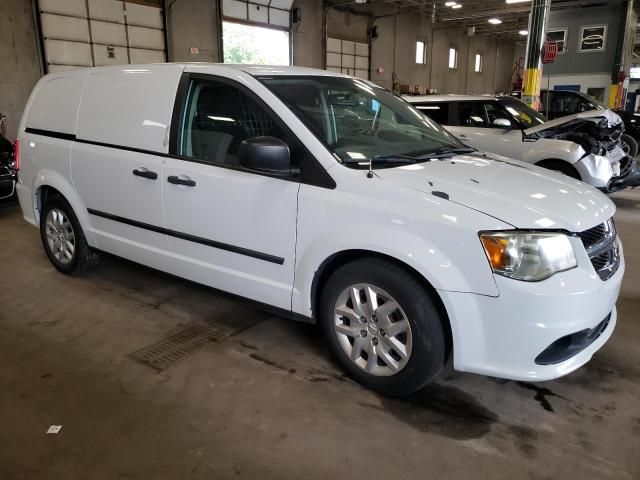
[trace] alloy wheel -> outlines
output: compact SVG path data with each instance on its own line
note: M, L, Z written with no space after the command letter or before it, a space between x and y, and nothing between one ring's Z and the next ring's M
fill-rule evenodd
M368 373L377 376L388 376L396 374L405 367L411 355L412 343L412 334L410 324L400 304L390 295L382 289L368 283L362 283L349 286L338 296L334 310L334 326L338 341L343 350L353 363Z
M66 265L70 263L74 258L76 242L74 229L68 217L60 209L54 208L48 212L45 222L45 233L49 251L54 258L61 264Z

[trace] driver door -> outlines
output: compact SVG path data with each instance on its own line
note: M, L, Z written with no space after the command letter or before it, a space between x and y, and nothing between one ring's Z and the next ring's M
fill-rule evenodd
M478 101L470 101L453 103L453 126L448 129L463 142L479 150L498 154L507 157L517 159L521 159L523 142L522 132L511 117L496 102Z
M174 259L176 274L204 284L290 311L295 255L297 200L300 183L295 168L289 176L276 176L249 170L240 165L238 151L242 140L265 135L277 137L289 144L293 166L298 162L297 140L286 133L278 118L246 88L227 78L198 75L190 77L185 94L179 95L180 125L173 126L177 131L176 151L166 161L163 172L163 199L169 247Z

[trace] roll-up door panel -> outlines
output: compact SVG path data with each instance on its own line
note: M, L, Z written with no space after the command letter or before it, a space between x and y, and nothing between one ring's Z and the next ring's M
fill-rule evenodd
M368 57L369 55L369 48L368 44L356 42L355 45L355 53L357 56L361 56Z
M118 46L94 44L92 45L94 58L94 62L96 66L113 65L118 65L127 64L128 62L127 48L122 46Z
M94 44L120 46L126 48L127 42L125 26L121 24L99 21L91 20L91 31ZM125 54L125 60L126 58L126 52Z
M130 49L131 64L157 63L161 63L165 61L164 52L157 50L151 50L131 48Z
M112 22L124 24L124 10L122 1L110 0L109 1L103 0L89 0L89 15L92 19Z
M325 65L327 70L332 71L339 71L345 74L359 77L367 80L369 76L369 49L368 44L359 42L328 37L326 44L326 52Z
M351 41L347 41L343 40L342 43L342 53L344 54L355 55L355 43Z
M262 23L268 23L269 19L269 9L264 6L256 5L252 4L248 4L248 13L249 17L248 18L250 21Z
M127 24L132 25L146 27L163 30L162 10L159 8L126 2L126 6Z
M138 48L158 50L164 50L164 38L162 30L141 27L129 26L128 30L129 32L129 44L131 48Z
M54 14L44 13L41 16L43 36L48 39L57 39L82 42L88 43L90 40L88 22L86 18L79 18Z
M249 1L239 0L222 0L222 10L224 18L243 20L260 24L267 24L288 29L290 28L290 12L292 4L292 0L253 0Z
M269 22L270 24L288 28L290 25L290 12L276 9L272 8L269 8Z
M88 43L73 42L58 40L51 40L45 39L46 61L50 64L66 65L85 66L92 66L90 46Z
M355 68L355 56L353 55L344 55L343 53L342 58L342 67L345 68Z
M39 0L39 6L41 11L61 15L86 18L86 5L85 0Z
M364 57L356 56L355 59L355 68L358 69L368 69L369 65L368 64L368 58Z
M223 11L225 16L233 18L247 20L248 18L248 3L236 0L223 0Z
M337 53L329 53L331 52L327 53L327 66L334 67L340 67L341 65L341 55Z
M84 68L82 67L67 65L53 65L53 64L48 66L48 71L49 73L53 73L70 70L81 68Z
M44 41L44 55L47 65L47 71L57 71L66 66L86 66L152 62L156 63L166 61L163 12L161 8L116 0L38 0L38 7L40 11L40 24Z
M293 0L272 0L269 4L270 7L285 10L290 10L293 2Z
M328 38L327 41L327 50L328 52L341 53L341 40L333 38Z

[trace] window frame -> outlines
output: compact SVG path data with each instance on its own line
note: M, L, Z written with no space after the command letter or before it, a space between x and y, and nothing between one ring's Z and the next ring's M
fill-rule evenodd
M548 37L549 33L554 32L563 32L562 46L563 46L562 50L558 50L558 55L567 53L567 43L568 31L568 27L561 27L557 28L548 28L545 34L545 37Z
M521 126L513 117L510 112L503 107L498 100L463 100L450 103L457 106L454 110L450 107L449 117L452 121L451 126L462 128L500 129L501 130L522 130ZM459 106L463 104L468 104L473 103L481 105L483 112L483 121L487 123L487 124L482 126L462 125L460 119L460 111ZM512 127L501 127L489 124L485 105L490 105L497 111L508 117L512 123Z
M426 102L416 103L409 102L418 110L424 115L428 117L432 120L440 125L447 126L451 126L452 118L452 110L451 106L453 102L445 101L430 101ZM435 110L432 106L436 106L439 108L446 107L446 123L441 123L437 120L433 118L427 113L423 112L430 109L426 107L432 107L431 109Z
M449 49L448 62L448 68L451 70L457 70L458 68L458 61L459 53L457 48L452 46L451 45ZM452 68L451 63L451 56L452 50L454 53L454 65Z
M607 24L597 24L595 25L582 25L580 28L580 33L578 39L578 53L601 53L606 51L607 40L608 26ZM583 49L582 44L584 39L583 37L585 29L589 29L590 28L603 28L603 38L602 47L597 49Z
M245 85L227 77L211 74L184 72L180 78L173 107L170 127L168 157L179 160L207 165L217 168L222 168L257 175L332 189L336 188L336 183L324 168L312 154L307 147L269 105ZM276 125L288 136L295 140L302 154L299 167L292 168L289 174L280 174L248 169L244 167L205 160L179 154L179 145L186 113L189 88L193 81L216 82L236 88L251 99L271 117ZM291 151L293 146L289 145Z
M426 41L417 39L419 40L416 40L416 56L415 54L416 65L426 65L427 61L427 45ZM422 56L421 61L418 61L418 45L422 44Z

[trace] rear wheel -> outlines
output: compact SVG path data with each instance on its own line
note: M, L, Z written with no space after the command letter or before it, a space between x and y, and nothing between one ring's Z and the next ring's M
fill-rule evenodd
M429 294L413 276L395 264L384 260L370 258L352 262L337 269L329 279L322 292L319 313L319 320L330 350L342 367L353 379L366 386L387 395L402 395L416 391L434 379L441 370L446 360L446 343L442 316Z
M87 243L79 223L70 205L59 194L48 197L42 212L40 226L41 237L45 251L49 259L56 269L66 274L71 274L78 271L84 271L96 262L97 254L93 252Z

